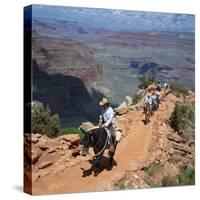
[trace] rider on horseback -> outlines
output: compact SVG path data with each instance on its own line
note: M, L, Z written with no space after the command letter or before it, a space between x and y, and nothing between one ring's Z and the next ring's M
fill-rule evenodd
M170 92L170 86L168 82L167 81L163 83L165 84L163 85L165 90L164 91L163 97L166 97Z
M161 99L160 95L160 91L158 89L155 93L155 94L157 97L157 103L159 106L160 102L160 97Z
M169 89L169 84L166 80L166 83L165 81L163 85L164 89Z
M158 105L157 102L157 97L155 93L156 92L153 92L151 97L152 99L153 107L152 105L154 111L155 110L156 110Z
M156 90L159 91L161 91L162 85L160 81L158 81Z
M148 94L145 98L145 106L150 108L151 111L152 109L153 103L152 98L150 94Z
M114 118L115 114L113 109L110 104L107 98L104 97L99 103L100 106L102 106L102 115L101 113L100 118L98 126L102 128L104 128L108 131L109 131L111 135L110 140L110 151L114 152L115 141L115 137L114 122Z

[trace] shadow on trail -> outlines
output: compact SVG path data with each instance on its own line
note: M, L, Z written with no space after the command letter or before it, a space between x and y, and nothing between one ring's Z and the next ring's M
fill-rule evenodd
M117 166L117 162L116 162L113 157L113 161L112 168L109 164L109 158L104 156L103 156L101 160L100 167L98 171L98 175L105 170L112 170L113 166ZM92 166L88 169L80 168L83 172L82 177L86 177L92 175L93 171L94 171L93 167L95 160L89 160L89 162L91 165Z
M150 120L147 124L147 121L144 119L141 120L144 124L145 125L149 124L151 122Z

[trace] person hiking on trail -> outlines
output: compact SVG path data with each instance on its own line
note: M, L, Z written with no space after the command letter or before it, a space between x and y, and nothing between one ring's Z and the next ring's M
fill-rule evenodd
M114 122L114 118L115 114L113 109L107 98L104 97L99 103L99 104L102 108L102 115L101 113L100 118L98 126L102 128L107 128L105 129L109 131L111 135L110 140L110 151L113 151L114 153L115 137Z
M155 93L155 94L157 97L157 103L159 106L160 102L160 97L161 99L160 95L160 91L158 89Z

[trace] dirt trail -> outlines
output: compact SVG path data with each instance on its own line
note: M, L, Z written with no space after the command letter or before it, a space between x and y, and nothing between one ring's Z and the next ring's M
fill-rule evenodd
M165 116L169 115L171 111L170 112L169 106L166 102L162 102L159 109L151 119L151 123L145 126L143 122L144 116L141 111L130 111L125 115L129 120L127 125L128 127L128 133L126 137L124 137L118 145L114 159L115 160L115 164L112 170L107 170L107 157L106 153L103 161L102 172L96 177L93 176L93 174L83 177L83 169L87 170L90 169L91 165L88 161L79 164L70 168L66 168L64 171L60 172L55 175L49 176L44 177L37 182L33 183L33 194L48 194L52 193L80 192L99 191L112 190L111 185L113 180L122 176L126 169L127 170L136 167L146 160L145 159L148 155L147 149L150 144L153 130L155 123L162 114L165 113Z

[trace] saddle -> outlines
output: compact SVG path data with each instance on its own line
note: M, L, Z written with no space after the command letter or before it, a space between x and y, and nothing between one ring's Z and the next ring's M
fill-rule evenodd
M116 128L114 129L115 135L115 142L119 142L121 138L121 134L122 130L120 128ZM111 131L107 128L105 128L106 131L108 135L109 139L108 143L109 141L109 144L112 138L112 136Z

